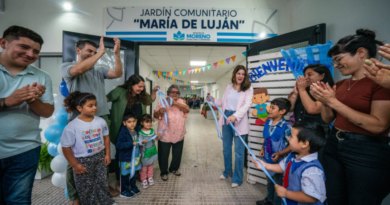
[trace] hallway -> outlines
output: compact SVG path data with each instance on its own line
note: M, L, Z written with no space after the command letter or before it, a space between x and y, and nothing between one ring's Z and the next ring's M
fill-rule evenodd
M224 180L219 179L223 169L222 142L217 136L214 120L206 120L200 113L199 109L191 110L186 121L186 126L187 132L185 139L182 161L180 170L183 176L176 177L170 173L168 181L164 182L159 176L158 162L155 162L154 169L154 177L155 185L146 189L142 189L139 181L137 181L138 188L141 190L141 194L130 199L126 198L114 197L115 201L119 204L164 204L171 205L196 204L200 205L235 204L249 204L253 205L256 201L265 198L266 186L258 184L252 185L246 182L246 171L244 171L244 181L241 187L235 188L231 188L231 178ZM50 177L43 180L35 180L32 196L33 204L39 205L54 204L68 204L69 200L64 196L64 189L52 186ZM110 184L115 184L115 177L111 173L110 180Z

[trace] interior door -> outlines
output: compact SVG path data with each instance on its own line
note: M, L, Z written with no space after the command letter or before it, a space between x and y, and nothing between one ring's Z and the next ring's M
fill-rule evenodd
M265 62L276 59L281 58L280 50L282 49L287 50L291 48L293 49L305 47L321 43L325 43L326 25L324 24L320 24L311 27L295 31L271 38L263 40L250 44L247 53L247 67L250 71L256 68ZM293 91L293 88L295 84L295 79L291 71L287 72L278 71L278 72L269 73L252 83L252 88L259 88L257 87L267 88L270 98L267 104L274 99L280 97L287 98L288 94ZM263 145L264 139L262 136L263 126L255 125L255 120L258 118L251 114L254 108L255 104L252 104L249 113L250 131L246 140L249 146L257 156L260 150ZM248 163L245 163L248 168L248 178L249 180L261 183L266 184L265 174L261 170L257 170L252 163L252 158L248 151L245 159ZM288 120L289 115L285 116Z
M139 74L139 47L137 43L131 41L121 40L120 53L120 57L122 61L123 69L123 77L116 79L105 79L105 90L107 94L113 89L119 85L124 84L125 80L129 78L132 74ZM78 33L66 31L63 31L63 62L77 61L77 54L75 45L78 40L84 39L88 39L93 41L99 45L101 36L97 36L93 35ZM114 45L113 38L104 37L104 44L106 49L106 53L95 65L96 70L102 67L114 69L115 65L115 59L113 51Z

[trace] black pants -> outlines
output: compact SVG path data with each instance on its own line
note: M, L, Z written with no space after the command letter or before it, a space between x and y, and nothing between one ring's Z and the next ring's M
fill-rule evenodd
M167 143L159 141L158 142L158 160L161 173L160 176L166 175L170 172L178 170L180 166L184 141L185 140L183 140L176 143ZM171 148L172 146L172 159L171 163L169 167L169 172L168 171L168 161Z
M370 142L365 142L354 140L337 140L334 129L328 138L324 151L324 158L326 181L327 202L331 205L380 205L382 201L390 192L390 148L389 144Z

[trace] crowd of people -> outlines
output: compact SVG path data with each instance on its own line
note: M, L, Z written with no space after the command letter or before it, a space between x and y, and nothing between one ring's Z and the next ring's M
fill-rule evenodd
M200 108L201 106L204 102L204 99L205 98L197 96L199 97L184 97L182 98L186 103L189 107L194 109L196 108Z
M271 178L267 178L267 197L255 204L281 204L281 198L285 198L288 204L324 204L326 200L329 205L354 204L370 204L379 205L390 192L390 146L389 142L390 116L390 67L375 59L376 53L390 61L390 45L376 40L375 33L369 30L357 29L356 34L343 37L327 53L333 60L333 66L349 78L335 82L328 68L321 64L308 65L303 71L304 76L298 77L293 91L287 98L274 98L266 109L269 116L264 125L262 136L264 140L258 159L252 162L260 169L259 162L270 174ZM64 155L68 162L66 184L71 204L116 204L112 197L119 195L128 199L141 193L136 184L136 176L131 170L139 171L142 187L146 189L154 184L153 175L153 163L158 160L162 181L167 181L169 173L181 177L180 166L186 130L185 121L191 107L204 102L202 98L180 98L180 88L174 84L169 87L167 94L172 100L172 105L167 107L159 103L151 116L146 110L156 99L157 85L149 95L145 90L145 79L138 75L133 75L122 85L105 94L104 79L120 78L123 74L119 53L121 40L114 38L115 68L94 69L95 63L106 53L102 37L99 45L87 39L76 42L75 47L78 57L77 61L63 63L59 69L70 93L64 100L64 105L69 115L69 121L62 134L61 144ZM43 43L42 37L30 29L18 26L12 26L4 31L0 44L3 50L0 56L0 137L0 187L0 204L31 204L31 193L41 149L41 143L39 123L41 117L49 117L55 112L51 79L47 73L31 65L37 60ZM210 96L228 118L219 117L218 126L222 127L222 138L224 169L220 177L222 181L232 176L231 188L237 188L243 184L245 147L240 138L245 139L250 130L248 112L255 97L246 66L238 65L233 71L231 80L221 100ZM294 114L296 123L292 126L285 121L284 117L291 110ZM108 183L108 172L116 174L116 187L110 187ZM110 143L117 148L115 159L111 159ZM153 118L158 121L157 131L152 128ZM228 123L232 123L241 136L237 135ZM233 142L235 155L234 170L232 152ZM112 109L108 110L108 102L112 102ZM169 166L169 154L172 153L172 160ZM165 123L165 116L170 123Z

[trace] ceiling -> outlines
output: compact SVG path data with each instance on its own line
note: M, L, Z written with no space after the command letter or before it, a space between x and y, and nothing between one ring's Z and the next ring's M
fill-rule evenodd
M207 46L140 46L140 58L156 71L162 71L166 72L175 71L181 71L186 70L185 75L172 76L173 78L186 81L199 81L200 83L211 82L215 82L220 77L232 69L241 62L246 59L242 52L246 51L246 47ZM211 64L210 71L206 68L204 72L203 71L188 75L188 69L198 68L202 66L190 66L190 61L206 61L206 65ZM225 59L233 56L236 55L235 63L231 59L229 64L226 63ZM224 60L223 66L218 65L216 69L214 68L213 63L217 62L223 60Z

